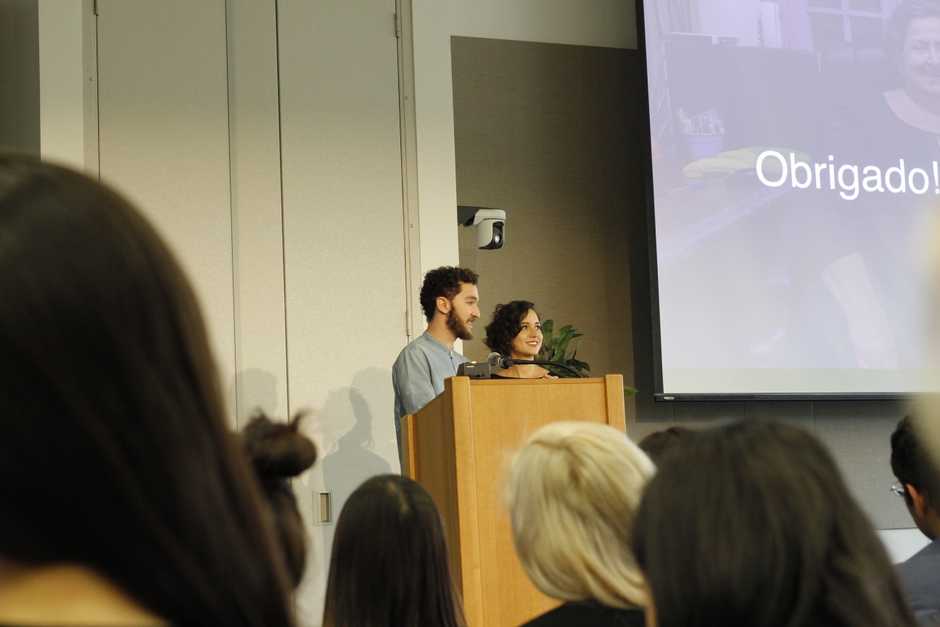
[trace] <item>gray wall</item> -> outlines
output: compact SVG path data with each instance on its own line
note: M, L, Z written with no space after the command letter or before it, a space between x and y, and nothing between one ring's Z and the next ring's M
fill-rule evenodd
M887 490L893 479L888 465L890 432L903 412L901 403L876 401L655 403L653 399L653 353L649 267L642 167L646 144L642 133L643 97L640 56L629 50L456 37L452 41L458 203L506 208L510 213L507 244L503 251L476 251L471 229L460 229L460 261L480 271L485 323L494 304L514 298L533 299L545 315L576 325L585 332L580 351L596 373L620 372L641 391L627 406L633 418L629 433L636 439L671 425L703 426L722 420L750 417L773 417L802 425L816 433L832 450L852 489L880 530L913 526L901 501ZM481 342L475 339L464 347L469 356L485 355Z
M453 44L457 190L459 203L504 208L509 212L506 246L497 251L478 251L473 228L460 229L460 260L481 274L481 300L486 322L495 304L518 298L535 302L542 316L554 319L559 324L572 324L583 333L578 355L591 364L593 372L622 372L629 381L632 374L628 263L624 232L628 223L627 195L638 179L634 157L625 150L632 114L624 109L628 78L623 69L630 52L622 50L454 37ZM482 342L483 331L479 328L478 339L464 344L467 355L484 358L488 351Z
M37 0L0 0L0 148L38 154L40 149L39 60L38 7Z

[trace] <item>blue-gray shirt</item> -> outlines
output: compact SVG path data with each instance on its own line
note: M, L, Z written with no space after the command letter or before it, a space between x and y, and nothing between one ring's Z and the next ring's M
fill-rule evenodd
M413 414L443 392L445 379L455 375L459 365L470 360L442 344L426 331L410 343L401 351L392 368L392 375L395 398L394 420L399 446L401 441L400 430L401 418L406 415Z
M919 552L897 567L900 580L916 619L920 625L933 625L940 624L940 540L934 540Z

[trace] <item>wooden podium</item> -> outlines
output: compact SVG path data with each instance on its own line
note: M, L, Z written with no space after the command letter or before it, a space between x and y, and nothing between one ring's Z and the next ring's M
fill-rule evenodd
M469 627L498 627L518 625L559 604L538 591L529 580L515 554L508 514L504 503L505 483L510 456L535 429L555 421L588 421L605 423L625 432L624 389L622 375L608 375L603 378L540 380L475 380L456 376L445 381L445 391L413 416L403 418L403 473L421 483L431 494L442 515L449 544L450 559L461 590Z

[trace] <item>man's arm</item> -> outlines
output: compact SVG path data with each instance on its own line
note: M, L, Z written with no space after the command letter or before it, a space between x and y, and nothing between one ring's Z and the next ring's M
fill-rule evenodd
M393 376L396 392L401 402L406 414L414 414L437 396L432 383L430 365L426 356L419 350L404 352L395 364Z

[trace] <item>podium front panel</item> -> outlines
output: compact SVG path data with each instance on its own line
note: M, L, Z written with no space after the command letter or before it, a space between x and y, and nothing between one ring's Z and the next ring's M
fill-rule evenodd
M622 376L609 374L606 378L542 380L472 380L459 376L446 381L445 392L413 418L415 478L430 491L444 518L452 559L460 581L468 621L471 627L516 626L560 604L541 593L530 582L515 553L505 501L505 487L510 457L537 428L556 421L584 421L605 423L625 431Z

